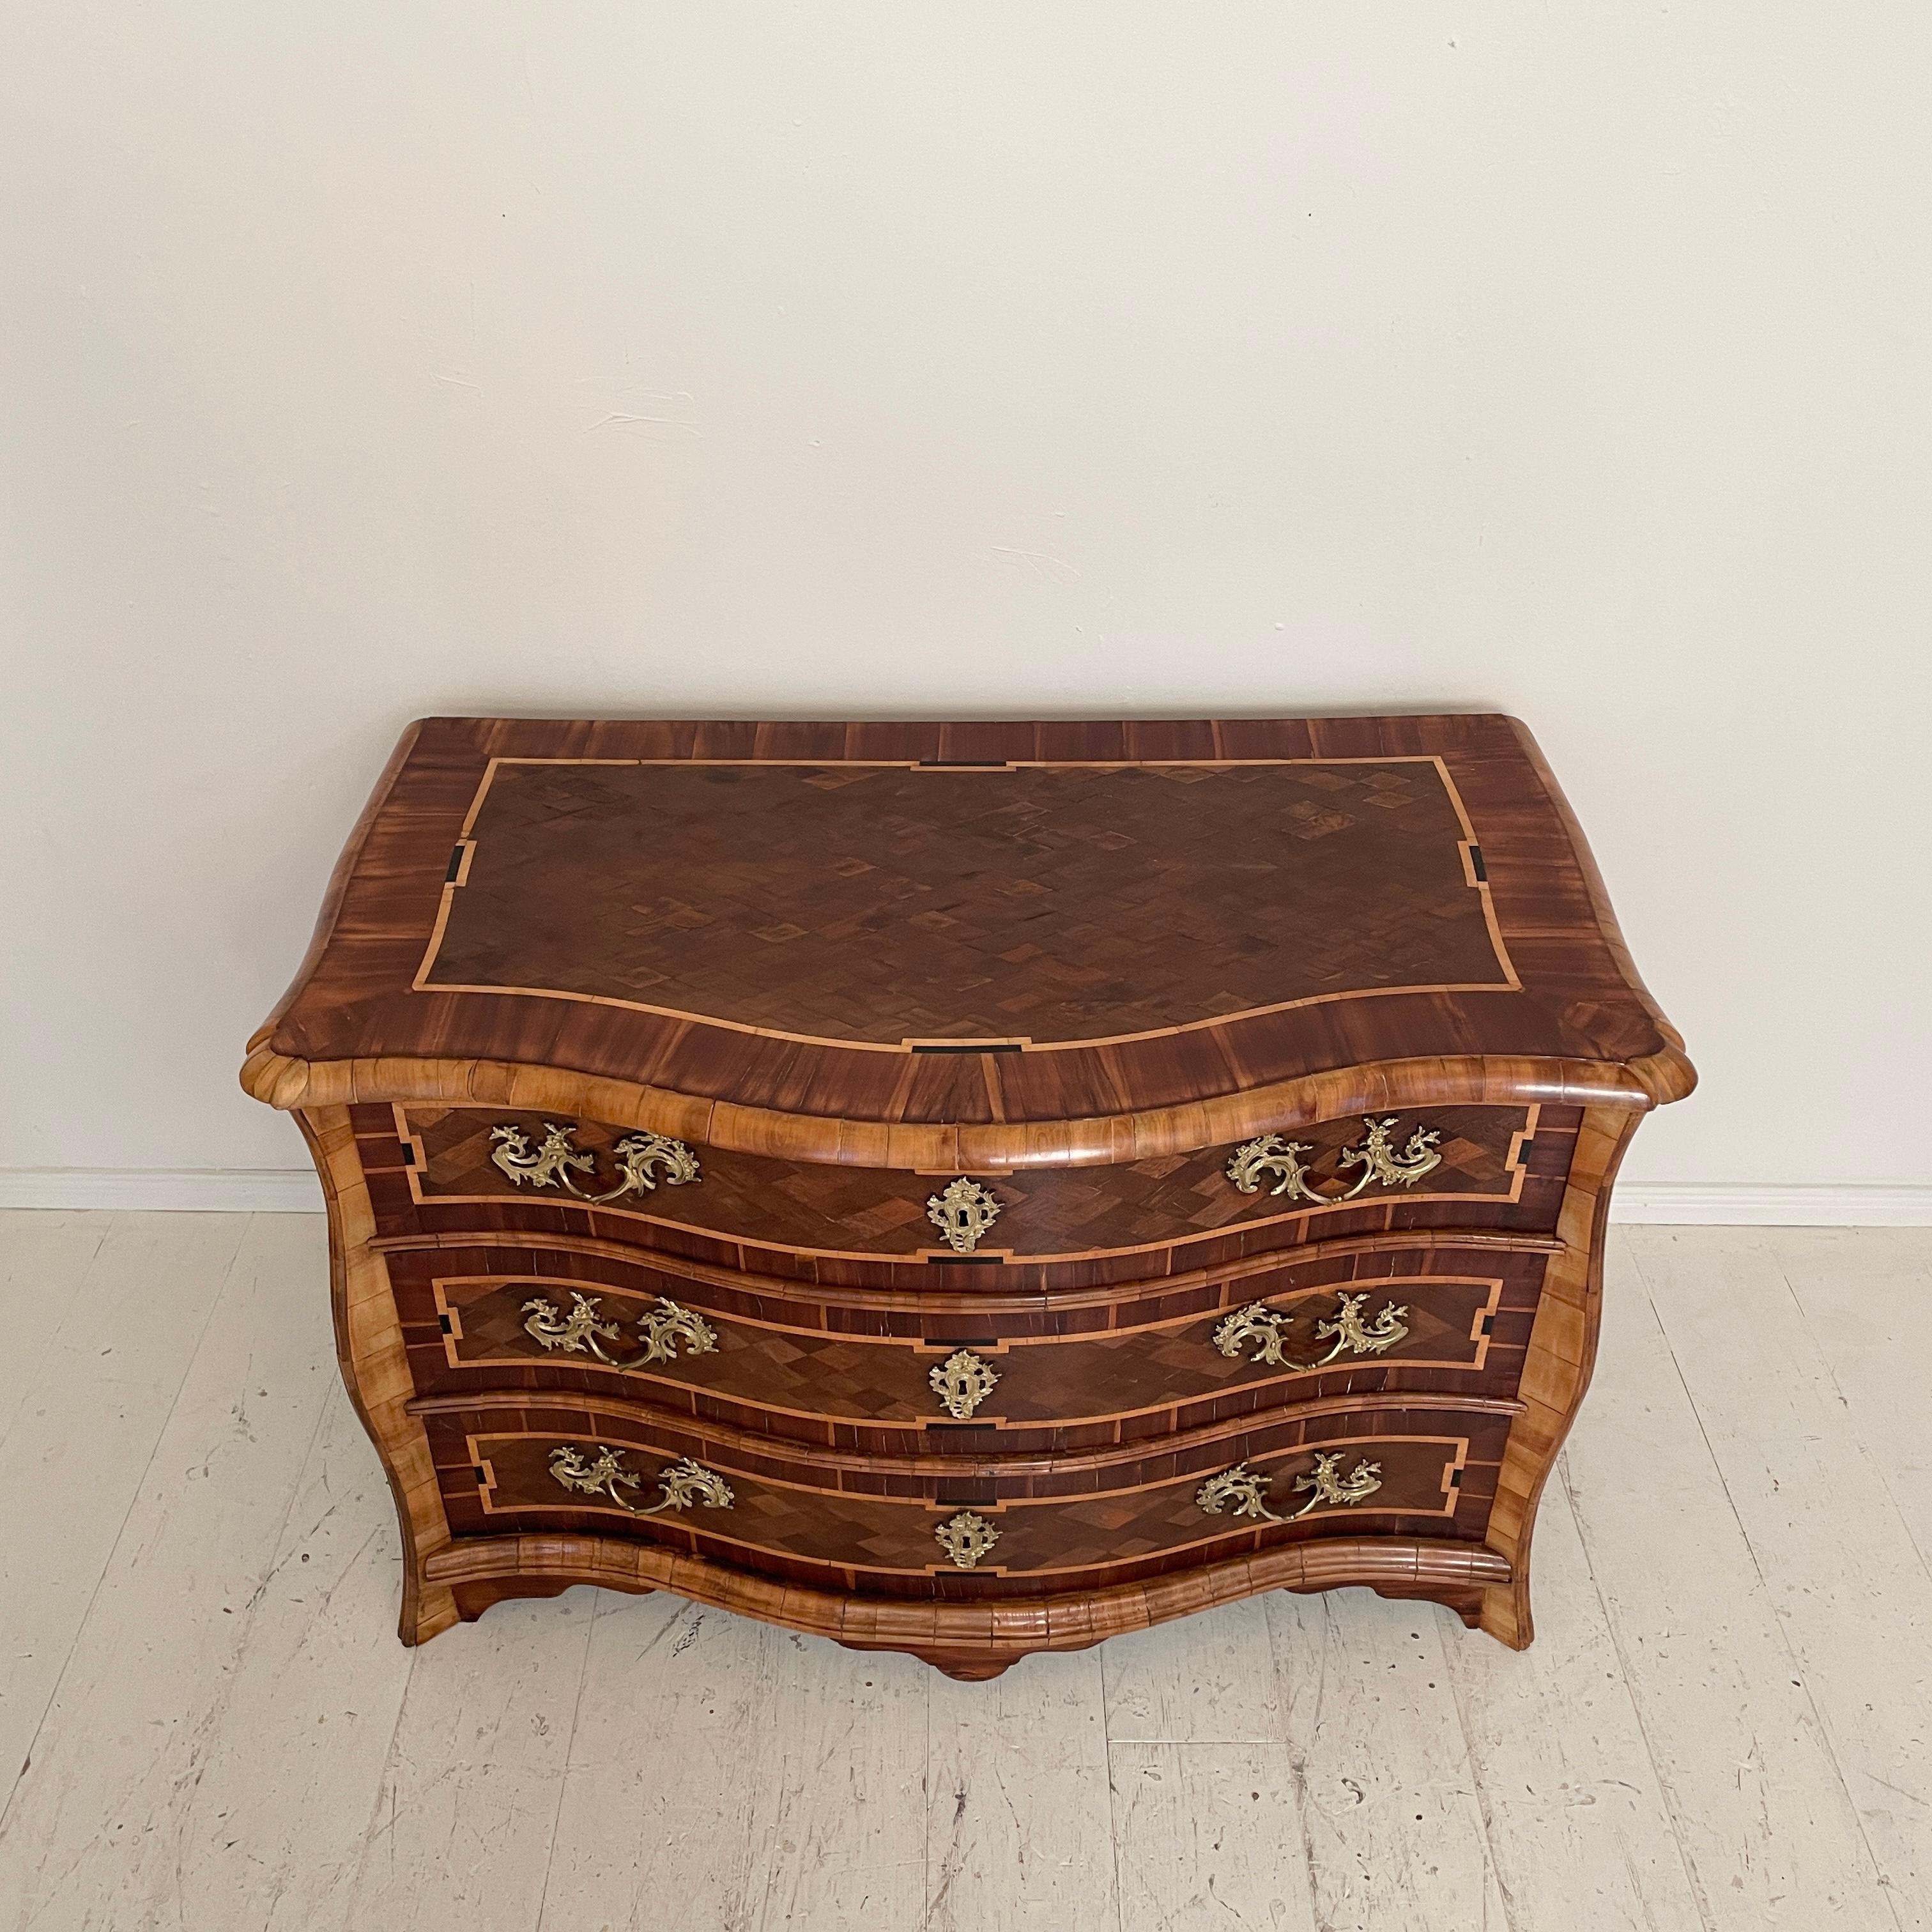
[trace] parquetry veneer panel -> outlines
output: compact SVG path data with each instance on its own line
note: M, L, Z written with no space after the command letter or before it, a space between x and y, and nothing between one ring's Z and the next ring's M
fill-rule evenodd
M1396 986L1509 988L1515 982L1466 855L1472 840L1448 768L1428 757L1282 764L1040 766L986 770L952 764L500 763L472 805L448 912L418 980L424 988L517 990L707 1018L768 1034L894 1046L908 1039L1086 1040L1169 1031L1236 1014ZM1110 909L1106 928L1042 915L1058 902ZM563 890L565 878L608 882L610 890ZM1311 898L1325 907L1318 926L1300 913Z

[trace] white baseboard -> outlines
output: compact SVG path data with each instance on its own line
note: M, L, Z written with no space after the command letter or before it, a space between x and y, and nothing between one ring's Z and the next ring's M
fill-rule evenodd
M1932 1184L1804 1185L1681 1183L1646 1185L1621 1184L1612 1195L1612 1221L1644 1225L1860 1227L1932 1227Z
M322 1213L324 1205L320 1182L312 1169L0 1169L0 1208L60 1210L177 1210L208 1212Z
M1633 1225L1932 1227L1932 1184L1790 1186L1685 1183L1620 1185L1613 1198L1612 1220ZM320 1184L310 1170L0 1169L0 1208L320 1213L323 1207Z

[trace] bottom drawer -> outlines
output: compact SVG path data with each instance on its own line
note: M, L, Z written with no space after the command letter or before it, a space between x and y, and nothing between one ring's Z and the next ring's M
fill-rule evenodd
M768 1455L574 1406L477 1408L427 1416L453 1528L459 1535L566 1529L645 1538L742 1568L862 1588L993 1594L1038 1580L1059 1589L1220 1558L1280 1539L1334 1534L1480 1538L1509 1421L1490 1409L1389 1408L1308 1413L1132 1455L1000 1460L932 1472L928 1459L808 1459L788 1450Z

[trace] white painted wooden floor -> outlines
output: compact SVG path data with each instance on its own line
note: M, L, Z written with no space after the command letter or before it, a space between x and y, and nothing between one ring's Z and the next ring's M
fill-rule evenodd
M1614 1234L1601 1365L1538 1536L1538 1644L1517 1656L1431 1606L1278 1595L965 1686L896 1656L867 1658L672 1600L591 1593L500 1609L412 1654L395 1642L395 1528L374 1459L338 1387L327 1328L322 1223L312 1216L9 1214L0 1233L0 1928L490 1929L490 1932L832 1932L835 1928L1110 1932L1508 1928L1508 1932L1932 1926L1932 1232L1622 1229Z

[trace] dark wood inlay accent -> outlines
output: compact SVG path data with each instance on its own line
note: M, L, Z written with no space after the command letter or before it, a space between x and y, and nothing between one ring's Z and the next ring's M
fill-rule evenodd
M975 1042L952 1042L911 1041L904 1042L912 1053L923 1054L975 1054L984 1053L1009 1053L1024 1051L1026 1042L1004 1040Z

